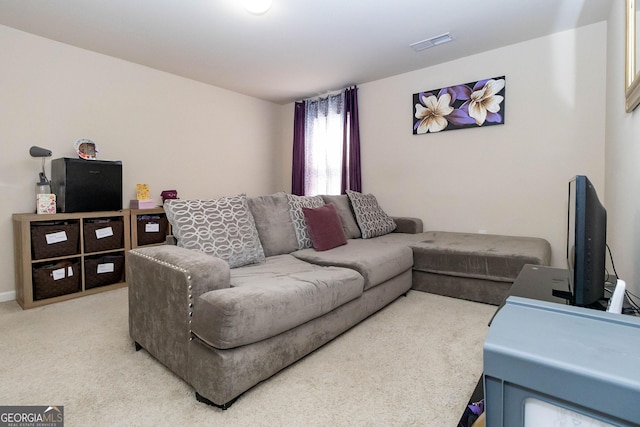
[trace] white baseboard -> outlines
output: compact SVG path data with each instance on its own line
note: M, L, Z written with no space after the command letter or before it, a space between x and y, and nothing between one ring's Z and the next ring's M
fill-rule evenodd
M11 301L16 299L16 292L14 291L9 291L5 292L0 292L0 302L2 302Z

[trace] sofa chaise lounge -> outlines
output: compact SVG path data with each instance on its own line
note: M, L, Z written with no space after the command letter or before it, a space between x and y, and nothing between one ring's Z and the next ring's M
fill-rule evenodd
M170 201L165 208L178 244L139 248L129 251L127 266L127 280L129 284L129 329L137 349L143 348L193 387L199 400L226 409L244 392L328 342L409 291L413 285L414 247L434 240L434 234L423 233L421 220L407 217L391 218L382 211L373 196L349 191L348 195L303 197L281 193L258 197L233 196L209 201ZM541 251L528 258L517 257L517 262L549 264L548 242L536 238Z

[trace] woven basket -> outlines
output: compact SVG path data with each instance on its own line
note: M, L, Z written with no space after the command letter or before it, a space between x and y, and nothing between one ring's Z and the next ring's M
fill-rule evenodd
M58 257L77 254L79 253L79 222L71 222L69 223L59 223L48 225L41 225L36 223L31 226L31 243L33 259L41 259ZM57 238L62 237L67 239Z
M160 216L153 218L137 218L137 238L139 246L153 244L164 243L166 239L168 222L166 217L162 216ZM158 225L158 231L149 231L148 225Z
M78 292L81 286L81 274L79 262L62 261L56 264L37 267L33 267L33 292L34 300L39 300L68 294Z
M123 280L124 262L124 255L109 255L96 258L89 258L85 260L85 289L89 289L121 282Z
M123 248L123 231L124 229L122 220L103 220L99 222L85 221L84 226L84 252L87 253L105 251Z

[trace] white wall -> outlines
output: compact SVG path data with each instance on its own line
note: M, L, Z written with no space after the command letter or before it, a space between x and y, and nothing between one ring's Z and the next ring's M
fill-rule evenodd
M14 280L11 214L15 212L32 212L35 208L34 193L41 160L29 157L28 150L32 144L53 150L53 157L74 157L73 144L80 137L92 138L100 148L99 160L123 160L123 193L126 208L130 199L135 197L135 183L149 183L153 197L159 202L162 189L177 189L181 198L202 198L241 193L264 194L278 190L280 162L276 146L278 128L272 124L279 121L281 106L134 64L0 26L0 51L4 53L0 70L0 181L0 235L5 236L5 244L0 245L0 300L14 290ZM50 163L48 159L46 168L50 177Z
M604 146L606 23L596 24L487 52L444 64L360 85L359 97L363 182L363 191L374 193L389 214L421 217L427 230L477 232L483 229L489 233L543 237L552 244L552 265L564 267L566 263L567 184L572 175L586 174L597 188L601 198L605 196L604 173ZM412 135L413 93L502 75L506 76L505 125L420 135ZM292 132L286 135L282 158L290 166ZM285 131L292 128L293 105L289 104L283 124Z
M489 233L543 237L552 244L553 265L566 266L567 182L575 174L586 174L604 197L604 123L606 27L605 22L506 47L437 66L367 84L361 86L360 107L364 191L372 191L393 214L416 215L423 219L426 229L473 232L485 230ZM505 125L421 135L412 135L412 93L429 90L501 75L506 75Z
M638 239L631 234L638 229L637 203L617 194L632 194L640 173L631 171L634 157L625 151L640 131L636 115L613 114L604 106L617 102L614 87L623 83L606 77L607 34L606 23L600 23L359 86L364 191L373 192L390 214L421 216L427 229L531 235L547 238L553 246L553 265L564 265L567 180L574 174L588 174L607 206L610 218L623 217L631 226L609 231L623 276L637 278ZM91 137L101 148L99 159L124 160L124 199L133 198L135 183L148 182L156 199L162 189L176 188L182 198L210 197L241 192L257 195L290 188L293 105L280 106L0 26L0 48L5 53L0 73L0 141L2 153L0 160L0 232L11 239L11 213L33 210L33 187L41 164L27 154L31 144L53 149L54 157L73 156L72 142L81 137ZM506 74L506 125L414 136L411 132L412 93L471 81ZM8 244L0 246L0 294L13 290L13 247ZM605 183L605 113L607 117L607 187ZM615 19L608 29L620 38L621 26ZM620 60L622 53L609 52L609 63ZM624 163L625 174L618 179L619 163Z
M613 2L608 24L606 123L606 193L605 204L608 216L608 242L613 254L618 275L627 282L628 288L635 294L640 296L640 170L640 108L631 113L625 113L624 107L625 51L625 2Z

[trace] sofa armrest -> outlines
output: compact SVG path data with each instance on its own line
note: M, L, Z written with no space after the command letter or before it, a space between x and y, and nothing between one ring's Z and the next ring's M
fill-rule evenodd
M140 276L134 276L137 284L157 287L167 276L168 270L178 271L184 275L184 279L188 281L193 298L211 290L226 288L230 287L230 269L228 263L221 259L205 254L201 252L172 245L161 245L134 249L129 252L128 268L133 269L132 273L138 273L135 269L139 264L143 264ZM153 278L152 283L148 279Z
M188 342L191 336L190 326L194 301L198 296L210 291L230 287L230 268L225 261L196 251L169 245L164 245L132 249L127 254L127 269L126 276L129 292L129 332L133 340L177 374L187 380Z
M396 222L397 226L396 230L393 231L397 233L402 233L415 234L423 232L423 224L422 220L418 218L408 217L392 217L395 222Z

